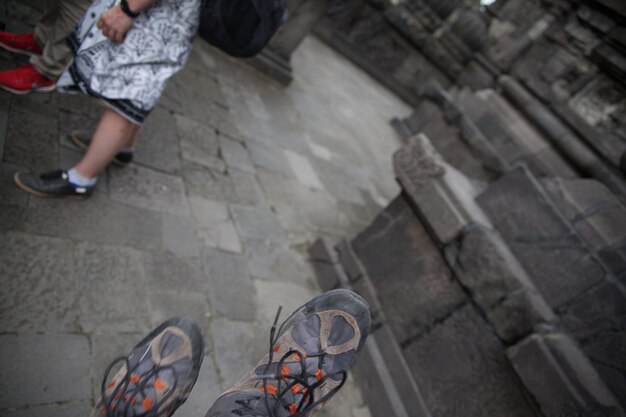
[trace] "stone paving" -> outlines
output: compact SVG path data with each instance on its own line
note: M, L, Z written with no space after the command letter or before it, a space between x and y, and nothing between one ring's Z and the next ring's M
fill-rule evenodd
M0 93L0 343L0 417L86 416L97 394L103 369L116 356L126 352L150 327L173 315L191 315L201 323L207 339L206 357L196 388L176 417L203 417L212 401L265 353L270 325L279 304L288 312L319 292L305 249L318 236L347 237L357 233L399 192L391 170L391 154L401 145L388 123L392 117L408 115L409 107L315 38L308 38L293 57L295 82L286 89L242 63L228 58L198 40L185 70L172 79L160 103L147 122L133 164L126 168L110 167L100 180L94 198L84 202L54 201L27 196L13 185L12 176L16 170L70 168L81 156L67 139L67 133L76 128L93 128L101 109L86 97L55 94L19 96ZM359 417L370 415L353 380L323 412L322 416ZM31 6L39 3L27 1L10 12L23 20L9 20L7 29L22 30L34 22ZM0 68L5 69L26 62L24 58L0 51Z

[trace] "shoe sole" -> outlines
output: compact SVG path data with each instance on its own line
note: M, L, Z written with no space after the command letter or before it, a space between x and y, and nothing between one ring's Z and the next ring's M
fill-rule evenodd
M27 56L42 55L37 53L27 51L22 49L13 48L8 46L4 44L0 44L0 48L2 48L10 52L19 54Z
M24 184L19 178L19 173L14 174L14 181L17 186L22 190L30 194L34 195L38 197L49 198L53 198L73 200L83 200L88 198L90 196L69 195L49 194L43 193L32 188Z
M32 93L48 93L53 91L56 89L56 85L48 86L50 87L39 87L28 90L17 90L0 84L0 88L4 90L12 93L18 95L24 95Z
M73 144L75 145L82 150L86 150L88 149L88 145L87 145L77 136L73 133L70 133L69 137ZM116 158L114 158L112 162L119 167L125 167L129 165L129 163L125 163L120 161Z

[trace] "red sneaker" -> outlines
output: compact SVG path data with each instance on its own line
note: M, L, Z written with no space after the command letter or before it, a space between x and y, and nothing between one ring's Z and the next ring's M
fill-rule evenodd
M32 64L27 64L16 69L4 71L0 71L0 88L16 94L26 94L32 92L48 92L53 91L56 87L55 81L47 79L36 70Z
M13 34L8 32L0 31L0 47L1 47L12 52L28 55L32 55L34 54L39 55L42 53L42 49L36 41L33 33L19 34Z

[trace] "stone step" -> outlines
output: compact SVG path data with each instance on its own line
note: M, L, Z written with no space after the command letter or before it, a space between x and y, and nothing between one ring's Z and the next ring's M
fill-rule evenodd
M521 163L526 163L534 174L541 177L552 176L558 176L564 178L577 178L577 174L561 156L552 148L548 140L500 95L492 89L481 90L475 93L466 88L459 92L457 102L460 107L494 146L500 156L512 166Z

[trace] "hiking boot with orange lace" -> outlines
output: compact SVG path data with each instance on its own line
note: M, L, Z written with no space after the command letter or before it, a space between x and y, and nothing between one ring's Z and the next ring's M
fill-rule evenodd
M0 47L15 53L18 53L28 55L39 55L43 52L41 47L36 40L33 33L15 34L3 31L0 31Z
M47 78L38 72L32 64L27 64L12 70L0 71L0 88L15 94L27 94L33 92L48 92L53 91L56 87L56 82Z
M219 397L205 417L228 417L243 416L268 417L309 416L320 409L322 405L338 392L345 382L351 368L369 333L371 320L369 306L359 295L347 290L334 290L316 297L294 312L277 330L276 325L282 308L279 308L270 336L270 349L268 354L234 386Z
M185 401L197 378L204 354L204 342L199 327L193 320L186 318L175 318L162 323L137 345L127 357L121 357L113 361L106 370L101 389L101 395L91 415L93 417L169 417Z

